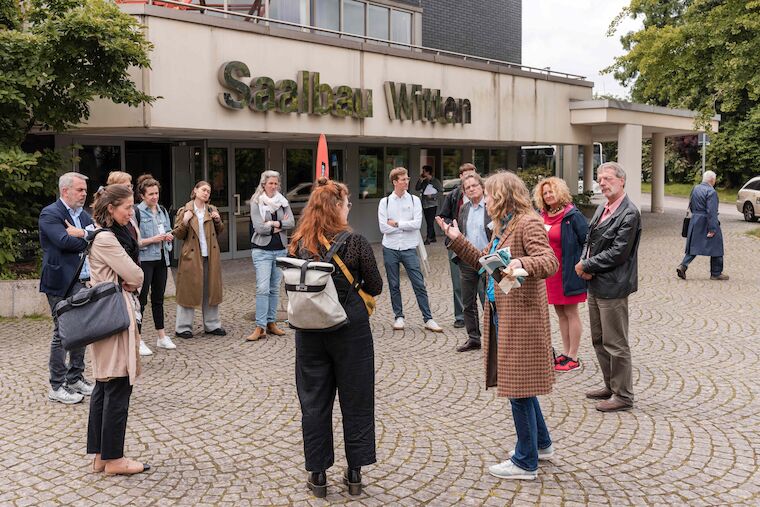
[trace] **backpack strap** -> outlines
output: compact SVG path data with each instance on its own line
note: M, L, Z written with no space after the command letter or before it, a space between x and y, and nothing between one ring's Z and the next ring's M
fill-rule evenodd
M88 256L94 242L95 237L101 232L108 230L104 228L100 228L92 232L88 240L88 244L85 250L82 252L80 261L77 270L76 270L73 278L69 284L64 294L64 298L68 297L71 291L78 280L85 261L87 256Z
M329 244L329 248L326 253L321 262L330 262L333 257L349 236L350 234L347 230L338 234L334 239L332 244L330 244L323 235L320 235L320 242L327 248Z

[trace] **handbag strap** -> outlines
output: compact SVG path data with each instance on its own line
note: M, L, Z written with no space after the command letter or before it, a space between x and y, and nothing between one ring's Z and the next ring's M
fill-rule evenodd
M320 234L319 238L320 242L324 245L327 250L326 254L323 258L322 262L329 262L335 255L337 251L343 244L350 234L346 231L345 231L338 234L334 239L332 245L328 242L324 235Z
M351 286L358 292L361 290L359 286L345 264L335 252L335 245L338 244L338 238L345 233L345 237L340 240L341 245L349 235L346 231L338 236L332 245L329 242L322 234L319 238L324 247L329 249L328 254L332 252L331 258L336 262Z
M78 280L85 261L91 249L94 242L95 237L101 232L105 231L106 229L102 228L91 232L88 240L88 244L85 250L82 252L80 261L76 271L73 278L69 284L64 295L64 298L67 298Z

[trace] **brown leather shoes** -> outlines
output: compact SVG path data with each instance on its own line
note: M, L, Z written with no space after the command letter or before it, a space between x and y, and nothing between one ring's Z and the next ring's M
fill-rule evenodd
M633 405L620 399L614 396L609 399L599 402L596 406L596 410L603 412L614 412L619 411L630 410L633 406Z
M109 460L106 462L104 471L106 476L121 475L131 475L141 473L150 470L150 465L142 463L124 457L119 459Z
M266 337L266 332L264 328L260 327L257 326L252 334L247 337L245 341L257 341L262 338Z
M278 336L282 336L286 334L286 332L281 329L277 326L275 322L271 322L267 324L266 333Z
M607 400L612 397L613 394L611 390L605 387L586 392L585 396L589 399L603 400Z

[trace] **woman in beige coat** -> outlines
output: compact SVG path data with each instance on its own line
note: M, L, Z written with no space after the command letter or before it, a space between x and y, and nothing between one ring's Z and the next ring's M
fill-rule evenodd
M486 179L487 210L494 223L493 243L481 253L461 235L455 220L450 226L439 219L438 224L452 241L449 247L466 263L477 269L481 267L478 261L480 256L506 247L510 247L511 261L502 276L509 276L512 269L523 268L528 274L521 287L512 289L507 295L497 285L492 277L488 276L486 310L484 314L484 353L487 387L496 386L498 396L509 397L517 436L516 446L509 454L510 459L488 468L491 475L506 479L533 479L537 477L538 459L547 459L554 454L552 442L541 411L537 396L551 393L554 377L548 307L544 280L558 270L558 262L549 244L542 220L533 209L528 191L521 179L511 172L499 172Z
M222 336L227 334L221 324L219 309L223 292L221 271L220 250L217 238L225 229L217 208L209 204L211 193L211 185L205 181L198 181L191 194L191 200L178 210L175 221L175 227L172 232L175 238L183 241L178 267L176 283L176 296L177 308L175 330L175 335L182 338L193 338L192 330L195 308L201 307L205 333Z
M106 230L95 237L89 256L91 285L109 281L122 284L124 301L130 316L130 326L127 330L96 342L90 345L93 373L96 383L91 399L87 440L87 454L94 454L93 471L113 475L117 474L130 475L148 470L151 466L124 457L124 444L129 403L133 385L140 373L139 350L140 337L136 327L133 299L128 293L136 290L143 284L143 272L129 253L137 250L137 243L126 228L134 212L132 190L124 185L110 185L98 191L93 207L93 219Z

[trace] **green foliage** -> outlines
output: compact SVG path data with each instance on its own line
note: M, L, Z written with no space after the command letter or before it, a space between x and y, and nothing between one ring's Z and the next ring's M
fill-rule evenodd
M102 98L131 106L152 102L156 99L140 91L130 79L129 69L150 67L148 53L152 49L135 18L121 12L115 4L107 0L0 0L0 223L4 224L0 246L0 270L7 270L8 263L18 259L23 250L29 250L28 239L34 236L40 203L51 200L55 194L56 175L63 167L61 156L49 150L32 153L23 152L21 145L32 130L66 131L90 117L89 104L93 99Z
M643 29L624 35L620 40L628 52L607 69L624 85L632 84L632 99L638 101L700 111L698 123L705 127L715 113L721 114L721 133L714 137L708 152L708 163L729 186L736 186L757 172L756 159L760 149L758 119L760 115L760 31L760 2L756 0L728 0L720 2L709 0L632 0L629 5L613 23L612 30L620 19L628 15L645 19Z

